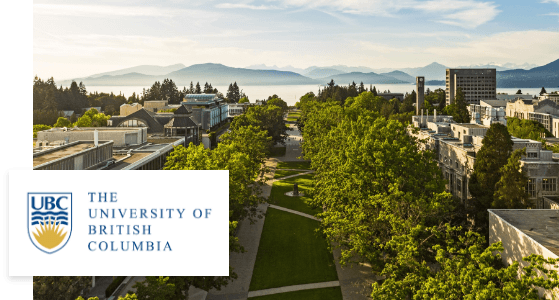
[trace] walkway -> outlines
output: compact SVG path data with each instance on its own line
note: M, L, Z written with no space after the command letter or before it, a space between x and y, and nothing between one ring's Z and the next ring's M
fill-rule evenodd
M329 281L331 282L326 282L306 284L289 286L284 287L267 289L263 290L255 291L251 291L248 296L249 298L254 297L283 293L297 291L322 288L335 287L340 285L339 281Z
M265 217L251 225L247 220L240 223L238 230L239 241L247 253L230 253L230 264L238 275L238 279L232 282L220 291L212 290L207 295L206 300L245 300L249 298L267 295L304 290L333 287L340 286L344 300L366 300L370 294L371 286L373 281L370 266L358 265L352 268L341 268L339 263L340 249L334 250L334 258L339 281L335 281L296 285L255 291L249 291L249 289L259 244L265 219ZM299 161L302 154L300 143L303 139L295 126L291 125L288 131L289 139L286 143L286 155L282 157L270 158L265 164L271 171L271 176L264 187L262 196L269 197L274 182L312 173L315 171L300 169L280 169L284 171L302 171L303 173L273 179L278 161ZM284 211L315 220L322 221L314 216L290 209L270 204L261 204L258 208L264 215L268 207Z

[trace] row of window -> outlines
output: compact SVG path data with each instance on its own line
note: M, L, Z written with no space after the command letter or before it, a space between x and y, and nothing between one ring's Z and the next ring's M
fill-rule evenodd
M549 192L556 192L557 190L557 179L555 178L543 178L542 181L542 191ZM534 178L529 178L527 184L526 189L526 191L532 199L536 197L536 179Z

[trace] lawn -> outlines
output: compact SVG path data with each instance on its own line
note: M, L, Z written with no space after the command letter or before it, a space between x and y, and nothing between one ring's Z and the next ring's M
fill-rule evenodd
M249 299L262 300L342 300L342 293L340 287L330 287L328 288L314 289L283 293L276 294L264 296L254 297Z
M299 119L298 118L288 117L286 120L286 121L291 122L295 122Z
M290 112L289 114L288 112L288 117L295 117L299 118L301 116L300 112Z
M338 280L332 254L328 251L325 239L316 232L320 223L314 220L268 207L249 290L251 291L302 284L325 282Z
M272 147L272 148L270 152L270 157L280 157L285 156L286 152L286 147L284 146L282 147Z
M293 190L293 186L296 182L298 185L299 191L304 192L305 195L308 195L312 187L313 174L303 175L294 177L279 181L275 181L272 186L271 194L268 200L269 203L301 212L312 215L314 215L321 211L317 208L311 208L310 204L311 198L306 196L298 197L292 197L285 195L285 193Z
M277 169L295 169L310 170L310 161L290 161L288 162L279 162L277 165Z
M303 173L307 171L300 171L282 170L276 170L274 177L274 179L278 179L279 178L288 176Z

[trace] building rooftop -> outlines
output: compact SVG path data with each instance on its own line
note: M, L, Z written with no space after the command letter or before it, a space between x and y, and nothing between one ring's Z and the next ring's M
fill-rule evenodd
M75 154L91 148L95 147L93 141L89 142L85 141L80 141L68 144L50 148L39 152L33 153L33 167L35 167L49 162L55 160ZM108 142L106 141L99 141L99 146Z
M489 212L494 214L501 219L505 221L523 233L555 254L559 256L559 210L545 209L522 209L508 210L504 209L502 210L489 210Z
M481 124L465 123L455 123L457 124L453 124L453 126L456 126L468 128L488 128L488 126L480 125Z
M154 152L146 152L144 153L135 153L131 154L131 156L127 158L124 158L127 156L118 155L114 155L113 158L117 161L120 159L124 159L103 169L106 170L120 170L138 161L143 158L148 156L152 154Z

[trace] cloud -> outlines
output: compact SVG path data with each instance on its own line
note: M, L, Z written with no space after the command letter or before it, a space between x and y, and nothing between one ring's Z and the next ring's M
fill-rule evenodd
M482 37L474 38L468 41L458 43L444 47L429 47L423 50L425 54L431 54L445 60L451 60L457 64L463 64L468 62L491 61L502 64L507 62L518 63L522 63L527 61L531 63L542 64L558 59L559 47L559 32L531 30L527 31L505 32Z
M264 10L281 9L277 6L273 6L259 5L260 6L241 3L220 3L222 4L218 4L214 7L219 8L229 9L236 8L244 9L259 10Z
M396 17L404 10L413 10L425 13L434 17L433 21L465 28L475 28L492 20L498 15L499 11L496 5L492 2L472 0L442 0L438 1L400 0L317 0L274 0L281 3L287 7L305 7L313 9L328 9L348 14L377 16L388 17Z
M75 16L93 17L106 16L131 17L164 17L183 16L188 15L193 17L202 15L206 18L211 18L220 16L217 13L209 11L204 11L185 9L176 9L156 7L130 6L89 5L52 4L33 4L33 15Z
M559 0L543 0L542 3L557 3L555 4L559 5Z

